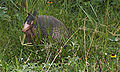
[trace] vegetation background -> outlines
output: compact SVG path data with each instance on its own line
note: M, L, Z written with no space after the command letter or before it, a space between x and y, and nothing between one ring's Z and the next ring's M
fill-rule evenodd
M112 72L116 72L120 71L120 0L0 0L0 72L38 72L42 71L59 72ZM23 37L22 29L28 12L32 12L36 10L38 14L36 15L48 15L53 16L57 18L63 22L70 32L71 36L70 39L64 44L68 46L64 48L58 44L54 44L45 42L43 46L41 43L39 47L33 46L25 46L21 45L20 39Z

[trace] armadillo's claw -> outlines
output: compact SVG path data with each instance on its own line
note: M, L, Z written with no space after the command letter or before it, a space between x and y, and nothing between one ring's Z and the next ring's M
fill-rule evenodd
M26 35L25 33L22 40L21 39L21 35L20 38L21 45L29 46L33 46L32 43L24 43L24 42Z
M22 45L29 46L33 46L32 43L24 43L26 44L21 43Z

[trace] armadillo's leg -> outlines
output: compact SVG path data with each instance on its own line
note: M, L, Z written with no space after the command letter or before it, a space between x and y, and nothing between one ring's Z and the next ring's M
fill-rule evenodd
M31 43L25 43L24 45L24 41L26 37L26 35L25 33L21 42L22 45L30 46L34 46L30 44L33 44Z
M37 44L34 38L36 38L36 36L33 31L34 30L31 30L32 34L32 36L31 36L35 45L37 45Z
M30 42L31 38L31 35L27 33L26 34L27 43L31 43L31 40Z

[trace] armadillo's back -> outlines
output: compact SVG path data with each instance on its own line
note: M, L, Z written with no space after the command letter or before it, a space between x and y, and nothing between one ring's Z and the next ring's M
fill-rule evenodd
M43 15L44 16L38 16L38 19L39 27L41 31L41 36L46 37L48 36L48 33L51 35L54 40L61 41L61 40L63 37L66 38L69 36L69 32L62 22L59 20L51 16L47 16Z

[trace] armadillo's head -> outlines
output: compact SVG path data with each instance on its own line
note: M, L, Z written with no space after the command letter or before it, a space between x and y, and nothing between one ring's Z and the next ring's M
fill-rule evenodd
M25 32L32 28L33 26L36 15L36 11L34 11L33 15L29 13L27 18L26 19L24 23L24 29L23 27L22 32Z

